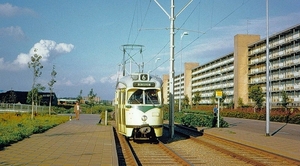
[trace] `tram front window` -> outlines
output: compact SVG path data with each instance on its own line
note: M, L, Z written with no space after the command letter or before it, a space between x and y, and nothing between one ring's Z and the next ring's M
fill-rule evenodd
M143 90L136 90L130 97L128 101L128 103L133 104L143 104Z
M145 90L145 100L146 104L160 104L159 101L158 94L157 90L153 89L149 89L151 90Z

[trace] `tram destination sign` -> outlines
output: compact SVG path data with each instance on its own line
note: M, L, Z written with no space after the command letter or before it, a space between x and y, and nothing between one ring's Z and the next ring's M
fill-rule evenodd
M155 87L155 83L153 82L134 82L133 85L133 87Z

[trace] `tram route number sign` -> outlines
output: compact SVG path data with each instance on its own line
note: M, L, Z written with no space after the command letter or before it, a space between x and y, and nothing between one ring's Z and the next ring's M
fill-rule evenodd
M216 98L222 98L222 91L216 91Z

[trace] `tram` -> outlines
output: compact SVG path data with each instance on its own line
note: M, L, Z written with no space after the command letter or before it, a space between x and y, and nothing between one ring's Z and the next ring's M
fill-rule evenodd
M157 137L161 137L163 133L163 113L161 109L162 105L162 80L158 77L151 75L147 73L133 73L123 77L118 80L116 87L114 103L115 105L116 127L118 132L129 138L134 140L143 139L155 140Z

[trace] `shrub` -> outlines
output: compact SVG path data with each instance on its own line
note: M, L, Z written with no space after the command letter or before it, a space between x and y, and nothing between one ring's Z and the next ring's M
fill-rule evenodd
M248 108L250 109L243 109L231 110L227 109L220 112L221 115L225 117L245 118L246 119L265 120L266 120L266 114L265 110L263 110L256 112L253 111L253 108ZM294 111L293 112L282 110L284 109L280 109L276 108L278 109L272 109L270 112L270 121L286 123L286 122L296 124L300 124L300 112L298 109L294 109Z
M213 123L212 124L213 120L214 117L209 115L199 114L187 113L186 115L182 117L181 122L181 124L191 127L212 127ZM223 118L220 118L220 127L227 127L230 125L225 121L223 119Z
M47 115L41 116L36 116L32 121L31 116L31 115L27 113L21 114L7 113L3 113L1 114L0 115L0 148L29 137L31 135L35 133L40 133L45 131L51 128L67 121L68 121L68 116Z
M211 109L202 111L193 110L185 109L185 110L181 112L175 111L174 114L174 119L175 123L180 123L187 126L192 127L212 127L213 115ZM164 120L169 120L169 110L168 105L164 105L162 108L162 110L164 114ZM225 122L221 116L220 121L220 127L228 127L229 125L226 121Z

